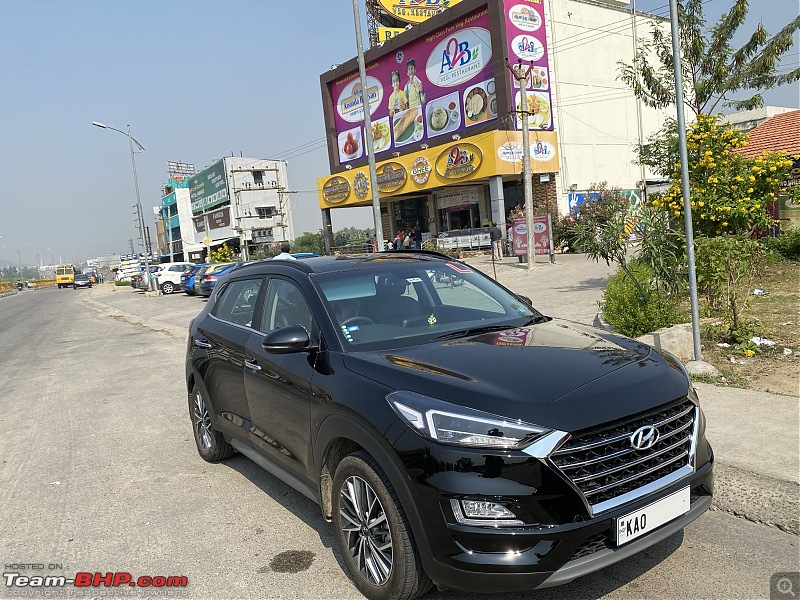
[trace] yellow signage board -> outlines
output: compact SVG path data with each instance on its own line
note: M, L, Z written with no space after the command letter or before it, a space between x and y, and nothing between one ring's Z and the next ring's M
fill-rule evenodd
M503 175L519 177L522 171L523 150L522 131L494 131L463 138L452 143L429 149L423 148L418 152L380 162L376 166L380 199L444 188L454 185L463 185L487 179L492 176ZM347 170L317 180L320 207L324 209L343 206L364 206L370 203L368 165ZM532 174L559 172L558 137L555 131L530 131L529 136L531 147L530 161Z
M398 20L410 23L420 23L437 14L459 3L462 0L378 0L378 4L388 13Z
M383 42L387 41L405 31L405 28L378 27L378 41Z

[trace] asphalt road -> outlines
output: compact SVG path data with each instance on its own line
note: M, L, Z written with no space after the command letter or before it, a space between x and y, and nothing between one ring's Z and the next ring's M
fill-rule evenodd
M240 455L223 464L210 465L198 458L192 436L182 375L188 321L202 302L181 294L153 299L126 289L112 293L109 285L98 290L44 289L0 298L0 556L8 573L12 564L44 564L44 569L15 569L26 575L69 575L79 571L124 571L136 575L185 575L188 579L187 598L359 598L343 571L330 526L323 521L317 506ZM798 536L714 510L662 544L604 571L559 588L518 595L491 595L495 599L528 598L768 598L772 573L799 570ZM425 598L451 600L473 597L468 594L432 591ZM122 308L134 302L149 325L145 327ZM4 588L0 593L10 597L21 589Z

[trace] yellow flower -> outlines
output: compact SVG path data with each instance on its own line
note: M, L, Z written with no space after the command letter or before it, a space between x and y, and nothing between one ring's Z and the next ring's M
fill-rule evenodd
M754 176L752 175L750 175L749 178L750 183L754 183L756 180Z
M703 207L705 203L703 202L705 201L699 201L698 204L698 206Z
M755 352L751 349L746 349L742 352L745 356L750 357L754 356Z

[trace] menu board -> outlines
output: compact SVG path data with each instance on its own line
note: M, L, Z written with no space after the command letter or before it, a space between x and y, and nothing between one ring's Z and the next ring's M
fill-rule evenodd
M369 105L375 154L406 150L442 136L467 131L474 126L496 119L498 115L488 10L485 6L368 64L366 68L367 91L363 92L358 70L354 71L328 84L332 101L339 160L342 164L365 157L364 106Z
M508 57L513 69L517 70L522 69L523 75L530 68L527 80L520 74L519 79L510 73L513 100L517 111L522 110L521 103L520 84L526 85L529 125L529 129L544 130L553 130L551 91L551 80L548 61L545 28L544 0L504 0ZM522 129L521 118L517 112L516 129Z

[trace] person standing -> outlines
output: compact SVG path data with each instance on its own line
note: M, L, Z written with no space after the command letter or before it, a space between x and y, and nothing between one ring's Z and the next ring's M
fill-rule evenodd
M423 238L421 230L418 224L413 231L413 240L415 249L422 249L422 242Z
M407 99L409 108L421 108L425 101L425 94L422 82L416 75L416 64L414 59L410 58L406 64L408 80L404 88L404 92Z
M275 256L274 259L287 260L298 260L290 254L290 250L291 250L289 242L283 242L280 247L281 253Z
M400 71L391 71L391 86L393 90L389 97L388 106L390 117L394 117L396 113L403 111L409 108L406 94L401 88L400 75Z
M502 233L501 231L494 221L492 221L489 230L492 247L492 252L493 260L498 261L502 260Z

